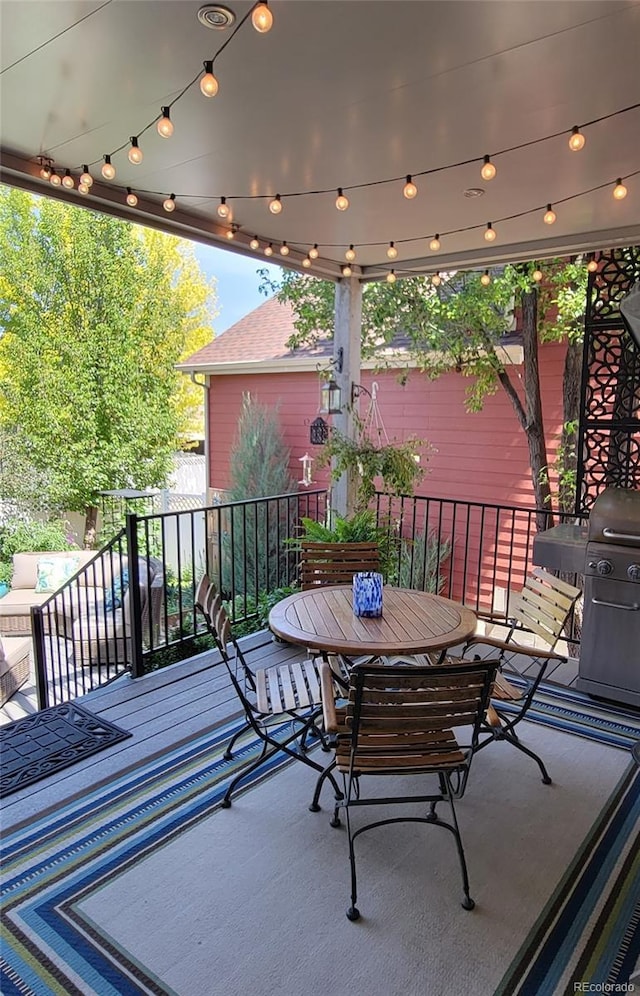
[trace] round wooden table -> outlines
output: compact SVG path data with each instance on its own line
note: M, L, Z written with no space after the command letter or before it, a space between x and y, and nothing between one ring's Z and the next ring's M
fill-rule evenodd
M356 617L352 609L352 585L318 587L293 594L276 604L269 614L269 625L273 633L285 641L344 655L408 655L438 651L465 641L474 633L477 621L475 613L461 604L437 595L419 591L385 586L383 594L383 615L378 618Z

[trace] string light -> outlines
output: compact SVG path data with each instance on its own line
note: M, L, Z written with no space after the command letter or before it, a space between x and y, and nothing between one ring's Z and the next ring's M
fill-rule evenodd
M138 144L138 140L135 136L130 138L131 148L129 149L128 156L129 161L133 164L140 164L143 160L143 153Z
M616 181L616 184L613 191L613 196L616 200L620 200L624 199L627 195L628 191L626 186L622 183L622 179L618 178Z
M488 242L492 242L497 238L497 234L493 228L491 222L489 222L485 231L484 235L484 239Z
M224 196L220 198L220 203L217 208L217 213L220 218L225 219L229 219L231 211L229 207L226 203L226 199Z
M219 85L217 80L213 73L213 60L205 60L203 64L205 70L205 74L200 81L200 89L202 94L206 97L213 97L217 95L219 89Z
M67 169L63 178L62 179L62 184L65 188L69 189L73 189L74 185L74 180L69 169Z
M598 267L598 263L595 258L594 254L590 254L589 260L587 264L587 272L593 273L597 271Z
M395 259L398 255L398 251L395 246L393 241L391 241L387 250L386 254L389 259Z
M51 161L43 157L39 157L41 166L40 171L40 177L44 180L50 180L52 169L52 165Z
M79 181L78 188L77 187L78 191L81 195L86 195L88 194L90 189L88 185L84 183L80 182Z
M484 286L488 286L491 282L491 277L488 270L485 270L480 279L481 284Z
M264 254L269 257L273 255L273 250L272 243L270 243L265 247Z
M260 33L267 33L271 28L273 24L273 16L268 6L268 0L262 0L262 2L258 3L254 9L251 16L252 24L256 31Z
M553 209L551 204L547 204L546 212L543 217L544 224L550 225L554 224L557 218L557 216Z
M441 245L439 234L436 234L429 244L430 251L437 251L440 249Z
M310 268L312 264L312 263L311 259L307 256L302 261L302 266L306 269Z
M310 259L314 260L318 258L319 252L318 245L314 244L312 248L309 251L308 255Z
M281 213L282 209L282 204L280 194L276 194L274 198L269 202L269 210L272 214L276 215Z
M416 197L418 191L416 186L412 179L411 175L407 175L405 184L403 189L403 193L404 197L408 199L412 199Z
M116 177L116 172L115 168L111 162L111 158L110 155L104 155L104 163L101 169L101 172L104 179L108 180L112 180Z
M394 284L395 283L397 278L396 279L395 271L392 269L387 273L386 278L386 282L390 284Z
M259 241L257 237L258 236L254 236L250 242L250 248L255 251L259 249L260 245Z
M586 141L585 136L580 131L579 127L576 125L572 128L569 140L569 148L573 151L579 151L583 149Z
M288 246L286 241L283 241L283 242L280 248L280 254L283 256L288 256L290 252L290 250Z
M337 210L342 211L346 211L349 206L349 202L348 198L344 194L342 188L338 188L337 193L337 197L335 203Z
M352 271L351 267L347 264L342 267L342 275L345 277L349 277L352 275Z
M489 181L495 177L497 172L495 165L491 161L489 155L485 155L481 172L482 179Z
M356 257L356 252L352 243L345 252L345 259L349 262L353 262Z
M225 235L227 239L227 240L232 241L235 237L236 232L236 228L233 224L232 227L226 231Z
M164 200L163 205L164 210L171 214L175 209L175 194L172 193L168 198Z
M159 135L164 138L168 138L172 136L174 131L174 127L170 117L170 106L162 106L162 116L157 123L157 130Z
M436 273L432 275L431 280L432 285L437 287L441 284L442 280L438 271Z
M542 271L538 269L535 269L532 274L532 279L537 283L538 283L542 280L543 276Z
M55 186L61 185L61 178L55 169L52 169L50 176L50 183Z
M136 194L132 191L131 187L127 187L127 191L126 202L130 207L136 207L138 203L138 198Z
M93 184L93 178L90 173L87 165L83 165L83 172L80 177L80 183L90 188Z

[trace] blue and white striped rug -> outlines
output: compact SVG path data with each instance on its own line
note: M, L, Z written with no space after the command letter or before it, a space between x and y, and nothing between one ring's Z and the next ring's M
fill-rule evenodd
M172 992L159 977L120 946L110 945L81 910L82 899L216 812L230 778L255 753L256 745L247 740L237 758L227 763L221 756L235 725L213 730L77 800L4 834L2 845L2 921L3 943L0 980L1 993L42 996L52 993L107 996ZM594 822L572 862L507 971L497 991L498 995L544 996L574 992L574 979L583 984L621 986L627 982L640 953L638 922L640 901L640 774L632 763L600 812L593 813ZM532 721L625 751L640 737L640 713L594 704L581 694L549 685L540 690ZM252 783L252 787L290 762L272 762Z

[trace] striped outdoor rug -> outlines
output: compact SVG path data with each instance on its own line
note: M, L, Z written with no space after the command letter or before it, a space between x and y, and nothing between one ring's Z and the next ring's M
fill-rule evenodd
M174 992L156 975L98 929L81 908L82 901L215 812L230 778L255 752L256 746L247 739L238 757L227 763L221 757L235 724L213 730L106 786L3 836L1 857L3 869L2 904L3 953L0 968L1 993L42 996L50 993L107 995ZM594 812L594 824L506 973L496 993L547 996L574 992L574 980L599 986L626 984L640 955L640 932L637 928L640 909L640 771L631 763L601 812ZM532 720L625 751L640 737L640 713L594 705L581 694L547 685L541 690ZM273 762L254 779L253 786L290 762ZM359 929L342 923L341 932ZM283 979L281 992L291 996ZM203 991L188 996L210 996Z

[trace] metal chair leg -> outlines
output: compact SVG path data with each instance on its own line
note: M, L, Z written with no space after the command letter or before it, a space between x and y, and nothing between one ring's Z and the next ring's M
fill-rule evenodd
M317 812L321 810L319 799L324 782L329 776L336 766L335 758L322 772L317 781L312 801L308 808L312 812ZM342 800L344 797L342 792L339 789L335 794L336 801Z
M467 910L473 910L475 906L474 900L470 897L468 873L465 856L454 804L454 798L449 775L446 775L446 781L447 789L445 794L450 805L452 816L452 828L456 843L462 874L464 897L462 904L463 908Z
M346 812L346 825L349 843L349 856L351 875L351 904L346 913L347 918L352 922L357 921L360 917L360 913L356 905L357 899L357 881L354 842L351 831L349 809L348 804L345 808Z
M223 755L223 760L231 760L233 757L233 747L237 741L247 730L251 728L249 723L247 721L244 726L233 735Z

